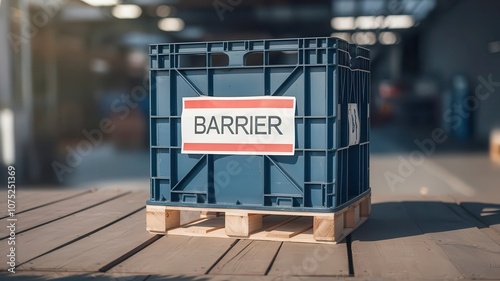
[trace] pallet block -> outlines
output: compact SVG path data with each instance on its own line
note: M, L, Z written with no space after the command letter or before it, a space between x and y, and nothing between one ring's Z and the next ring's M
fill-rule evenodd
M492 161L500 164L500 130L495 130L491 133L490 140L490 157Z
M367 219L371 211L371 195L367 194L348 206L334 213L255 210L208 208L161 206L147 205L146 213L147 230L152 233L174 235L231 238L238 238L258 240L284 241L314 243L322 243L335 244L342 240ZM200 211L200 219L184 225L180 225L180 211Z

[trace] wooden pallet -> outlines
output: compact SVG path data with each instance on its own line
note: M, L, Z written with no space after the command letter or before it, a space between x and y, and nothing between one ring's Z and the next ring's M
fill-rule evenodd
M500 163L500 130L493 130L490 137L490 157L493 162Z
M181 207L148 205L146 209L146 219L147 229L150 233L174 235L231 238L240 238L258 240L263 240L334 244L342 240L367 219L371 211L371 195L367 194L350 205L334 213L274 211L267 211L238 209L204 208ZM181 211L197 211L201 214L195 221L181 225Z

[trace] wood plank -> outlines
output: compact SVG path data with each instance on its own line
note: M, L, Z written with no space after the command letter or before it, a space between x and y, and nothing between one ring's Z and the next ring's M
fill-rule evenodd
M44 225L16 236L16 255L18 264L25 262L48 252L56 248L80 238L84 237L97 229L101 228L118 220L145 206L145 202L148 196L147 192L135 192L119 198L70 216L46 225ZM0 269L5 269L7 265L6 260L6 255L0 255ZM9 246L5 243L0 243L0 252L6 253Z
M185 232L193 233L197 233L204 234L214 231L218 229L224 228L225 221L225 217L213 217L213 218L203 221L195 223L197 224L191 225L184 226Z
M108 264L127 256L131 253L135 253L137 247L153 242L157 237L148 233L145 229L145 215L144 211L140 211L110 226L83 239L41 257L33 260L19 267L20 270L46 270L69 271L81 271L96 272L106 268Z
M28 210L38 208L42 206L50 204L71 198L81 195L96 191L95 189L75 190L41 190L31 189L27 190L23 189L17 189L16 192L16 214L19 214ZM0 200L0 219L7 217L7 200ZM1 198L7 198L7 190L3 189L1 193L6 195Z
M301 217L291 221L285 224L279 226L267 233L267 237L284 238L282 239L290 238L309 229L313 227L313 217Z
M119 274L99 273L91 272L93 273L75 272L61 272L39 271L17 271L13 274L6 272L0 272L0 280L28 281L45 280L78 280L82 281L87 280L102 280L125 281L145 281L150 276L145 274L141 275Z
M335 280L342 281L340 280L353 281L367 281L365 280L356 280L352 278L340 279L332 279L332 277L309 277L289 276L285 278L281 279L274 276L263 276L233 275L211 275L197 276L175 275L154 275L147 279L147 281L162 281L166 280L187 281L286 281L331 281Z
M451 208L455 213L463 219L475 226L484 233L491 239L495 241L496 243L500 245L500 233L495 230L487 225L483 220L480 220L468 210L463 207L463 206L455 204L447 204L447 206Z
M268 276L256 276L218 275L206 275L202 276L188 275L159 275L137 274L121 274L99 273L67 272L31 272L25 272L21 271L14 274L0 272L0 279L3 280L24 281L49 280L71 280L76 281L99 280L126 281L163 281L167 280L184 281L247 281L251 280L258 281L277 281L281 280L292 281L332 281L332 277L307 277L307 280L302 277L288 277L285 279L276 279L276 276L272 277ZM344 280L355 281L367 281L365 280L356 280L352 278Z
M477 219L495 231L500 234L500 204L494 204L471 202L460 202L460 206L465 209L469 212Z
M216 264L210 272L210 274L239 275L265 275L275 256L282 242L266 241L261 241L241 240Z
M159 274L173 274L202 275L206 273L226 252L235 243L235 239L206 238L175 236L164 236L141 251L108 271L112 273L136 273Z
M313 237L313 230L309 229L293 236L289 238L285 238L268 236L270 232L281 225L289 222L291 218L294 219L298 219L295 217L271 215L263 217L262 230L254 233L244 239L284 242L282 241L307 243L324 244L334 244L337 242L321 241L316 241ZM205 233L193 231L187 233L187 227L196 225L199 222L196 222L191 224L185 225L168 231L168 235L172 236L173 235L200 237L225 238L230 238L226 233L224 228L216 229ZM353 229L344 229L342 237L344 237L350 233ZM364 222L367 218L361 218L360 223Z
M90 207L112 199L125 194L125 192L117 191L99 191L85 194L69 199L61 201L35 209L17 215L18 222L20 222L16 228L17 234L27 230L67 216ZM7 219L0 220L0 223L7 224ZM0 237L1 240L9 236L8 235Z
M461 278L462 274L457 269L443 250L431 239L425 236L401 203L397 202L386 202L372 205L372 213L368 221L352 233L352 252L355 277L369 279L393 279L402 280L433 279L440 280Z
M429 202L404 202L405 207L425 234L428 237L437 243L449 257L465 278L486 278L484 279L497 278L500 276L500 245L494 241L476 227L469 222L461 218L443 203Z
M343 243L333 245L321 244L311 244L284 242L268 274L271 276L281 276L281 280L288 280L292 276L308 276L307 279L311 276L349 276L349 271L347 251L347 245Z

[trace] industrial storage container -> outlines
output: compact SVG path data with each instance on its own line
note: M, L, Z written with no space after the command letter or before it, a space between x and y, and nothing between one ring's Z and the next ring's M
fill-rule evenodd
M285 210L319 212L334 212L369 192L369 128L370 70L369 51L336 38L306 38L300 39L258 40L194 43L153 44L149 46L150 65L151 195L147 205L179 206L211 208L239 208L265 210ZM294 123L295 137L292 155L269 155L191 154L183 153L181 121L183 110L183 98L206 97L234 98L267 96L295 98L295 110Z

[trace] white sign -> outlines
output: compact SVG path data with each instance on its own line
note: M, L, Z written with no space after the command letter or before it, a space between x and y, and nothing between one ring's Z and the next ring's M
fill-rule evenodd
M254 155L294 155L295 139L295 97L277 97L266 96L262 97L233 97L229 98L211 97L183 98L183 109L181 118L182 136L182 153L193 154L231 154Z
M349 146L359 144L360 138L360 122L358 110L358 105L355 103L349 103L348 106L349 138Z

